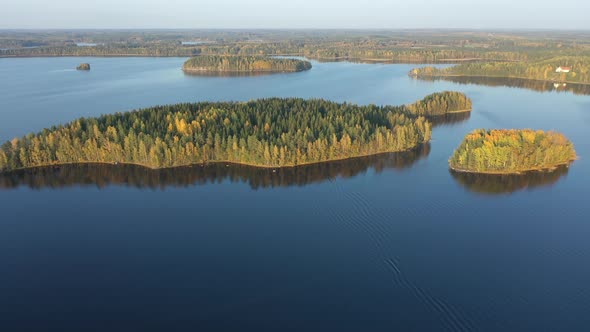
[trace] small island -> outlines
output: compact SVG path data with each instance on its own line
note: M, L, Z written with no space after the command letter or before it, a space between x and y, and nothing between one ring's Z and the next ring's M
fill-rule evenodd
M83 63L79 65L75 68L78 70L83 71L89 71L90 69L90 64L88 63Z
M407 107L412 114L426 116L441 116L455 113L470 112L472 109L472 101L463 93L451 91L443 91L445 92L435 93L427 96L423 99L407 106Z
M563 165L568 165L577 158L573 144L562 134L552 131L546 132L539 130L524 129L520 130L512 129L499 129L489 130L479 129L468 134L449 160L450 167L453 171L489 174L517 174L532 171L552 171Z
M53 165L100 163L138 165L155 169L209 163L230 163L269 168L288 167L387 153L413 150L431 139L431 123L424 117L406 106L384 106L338 103L319 99L281 98L271 98L242 102L210 102L190 103L162 106L92 118L81 118L67 124L57 126L7 142L0 147L0 172ZM419 104L430 103L419 100Z
M293 72L299 72L311 69L312 66L310 62L296 59L282 58L274 58L259 56L232 56L210 55L192 57L183 64L182 69L185 73L199 75L231 73L270 73Z

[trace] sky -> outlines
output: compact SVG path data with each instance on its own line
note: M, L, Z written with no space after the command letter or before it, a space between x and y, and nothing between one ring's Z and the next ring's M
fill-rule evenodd
M234 28L245 29L268 28L284 29L289 28L412 29L420 28L527 29L590 29L590 0L403 0L210 0L0 0L0 29L46 29L110 28L114 29L175 28Z

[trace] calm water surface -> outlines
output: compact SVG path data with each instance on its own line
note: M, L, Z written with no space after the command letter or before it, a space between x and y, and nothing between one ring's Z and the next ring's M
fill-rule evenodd
M575 93L518 88L514 83L481 85L476 82L416 81L405 74L416 65L391 65L314 62L312 71L292 74L246 77L186 77L180 70L183 58L39 58L35 59L0 59L0 137L2 141L82 116L92 116L160 104L206 100L243 100L275 96L317 97L358 103L395 104L409 103L437 90L465 91L474 101L472 115L448 119L436 125L431 143L417 151L276 171L221 165L152 171L130 167L81 166L32 170L0 176L0 331L521 331L590 331L590 201L590 96ZM448 171L447 159L466 133L478 127L554 129L565 133L574 143L581 160L552 174L535 174L523 177L484 177L455 174ZM82 61L91 63L90 73L71 70Z

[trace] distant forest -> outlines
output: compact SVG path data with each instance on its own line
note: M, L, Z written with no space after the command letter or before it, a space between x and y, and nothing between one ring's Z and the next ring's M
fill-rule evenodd
M558 57L536 62L517 62L467 63L451 67L441 69L433 67L425 67L412 70L409 75L420 77L444 77L448 76L473 77L497 77L516 78L549 81L579 83L586 84L590 84L590 56L582 56L580 57ZM556 72L557 67L571 67L570 72Z
M374 154L409 150L429 141L431 136L431 124L424 116L439 115L433 108L423 112L423 106L362 106L345 103L338 103L317 99L308 100L293 98L286 99L272 98L245 102L228 102L184 104L161 106L131 112L106 115L96 118L83 118L67 124L58 126L5 143L0 149L0 170L9 170L47 165L75 163L126 163L158 168L212 162L231 162L266 167L292 166ZM445 91L440 99L454 106L459 105L453 98L466 99L463 95ZM417 101L418 105L430 105L431 95L426 101ZM448 105L440 104L440 108L453 111Z
M423 76L419 79L426 80L444 80L460 84L474 84L490 86L503 86L523 88L541 92L553 91L562 92L568 92L580 95L590 95L590 85L586 84L567 84L555 82L520 78L491 77L471 76L451 76L425 77Z
M192 73L207 72L297 72L311 69L311 62L294 59L278 58L273 58L257 56L197 56L186 61L183 66L183 71Z
M323 30L313 31L264 31L260 30L246 31L203 30L161 31L113 31L0 31L0 57L39 56L174 56L189 57L197 55L237 55L260 56L285 55L303 56L313 59L332 61L338 60L408 62L413 63L479 61L507 61L511 62L536 61L563 56L585 56L590 50L590 34L579 32L510 32L494 33L479 31L365 31Z
M93 46L54 46L0 50L0 57L31 57L54 56L129 56L152 57L190 57L198 55L271 56L276 55L302 56L312 59L328 61L348 60L357 61L372 61L418 63L433 63L438 62L449 63L460 62L466 60L472 61L476 60L483 61L490 60L497 61L506 60L515 61L526 60L528 55L515 52L511 52L463 49L422 49L402 48L398 49L360 48L352 48L329 44L303 46L299 47L288 43L275 43L277 44L219 45L192 46L174 45L115 45Z

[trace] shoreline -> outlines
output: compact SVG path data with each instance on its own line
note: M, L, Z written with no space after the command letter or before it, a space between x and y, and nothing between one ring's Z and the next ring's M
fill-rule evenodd
M68 58L78 57L83 58L89 58L93 57L100 58L129 58L133 57L142 58L189 58L193 56L189 55L184 56L180 55L172 55L168 56L156 55L151 55L129 54L110 54L108 55L0 55L0 59L28 58L61 58L59 57Z
M585 83L583 82L561 81L553 80L547 80L541 79L529 78L514 76L502 76L486 75L488 76L480 75L410 75L409 76L419 79L424 79L428 78L433 79L440 79L444 80L446 78L487 78L510 79L518 79L520 80L531 81L549 83L564 83L576 85L590 85L590 82Z
M290 73L294 73L305 72L311 69L304 70L286 71L262 70L251 71L239 70L234 70L230 71L222 70L195 69L189 69L181 68L182 71L187 74L192 74L199 75L197 74L212 75L235 74L273 74Z
M557 169L561 167L569 167L577 158L574 159L569 161L565 163L558 164L550 167L538 168L533 168L521 170L509 171L476 171L464 169L457 168L449 165L449 169L454 172L461 173L477 174L486 175L524 175L528 173L551 173Z
M361 62L379 64L454 64L466 62L520 62L516 60L488 59L484 58L459 58L451 59L453 58L437 59L436 60L430 59L419 60L403 59L381 58L374 58L352 57L347 56L337 57L318 57L301 55L304 57L311 60L326 62Z
M152 167L145 164L128 162L92 162L88 161L80 162L57 163L37 165L28 167L23 167L7 170L0 170L0 174L9 174L15 172L41 168L67 166L80 165L103 165L120 166L118 165L136 166L144 168L148 170L154 171L186 167L200 166L202 167L214 164L222 164L248 167L260 169L266 169L270 170L294 168L312 165L363 158L382 155L408 152L419 149L424 145L430 142L426 142L405 150L380 152L360 155L333 159L323 161L309 162L293 165L278 166L274 165L261 165L243 162L227 161L210 161L203 163L191 163L179 165L163 167Z
M465 110L449 111L444 114L442 114L442 115L458 113L463 113L470 112L473 110L471 109L465 109ZM435 114L434 116L436 116Z
M430 118L434 118L444 116L450 114L465 113L472 112L473 109L463 109L465 110L448 111L442 114L426 115L419 115L423 117L424 117L428 120Z
M309 60L324 62L346 62L357 63L380 64L455 64L465 62L501 62L505 61L510 62L519 62L515 60L511 61L505 60L476 58L456 59L424 60L407 60L383 58L364 58L342 57L335 58L306 56L303 54L269 54L268 57L303 57ZM0 55L0 59L31 58L60 58L58 57L70 58L74 57L87 58L93 57L100 58L126 58L130 57L145 58L191 58L197 56L251 56L249 55L229 55L204 53L196 55L155 55L133 54L126 54L78 55L71 54L65 55L38 54L34 55Z

